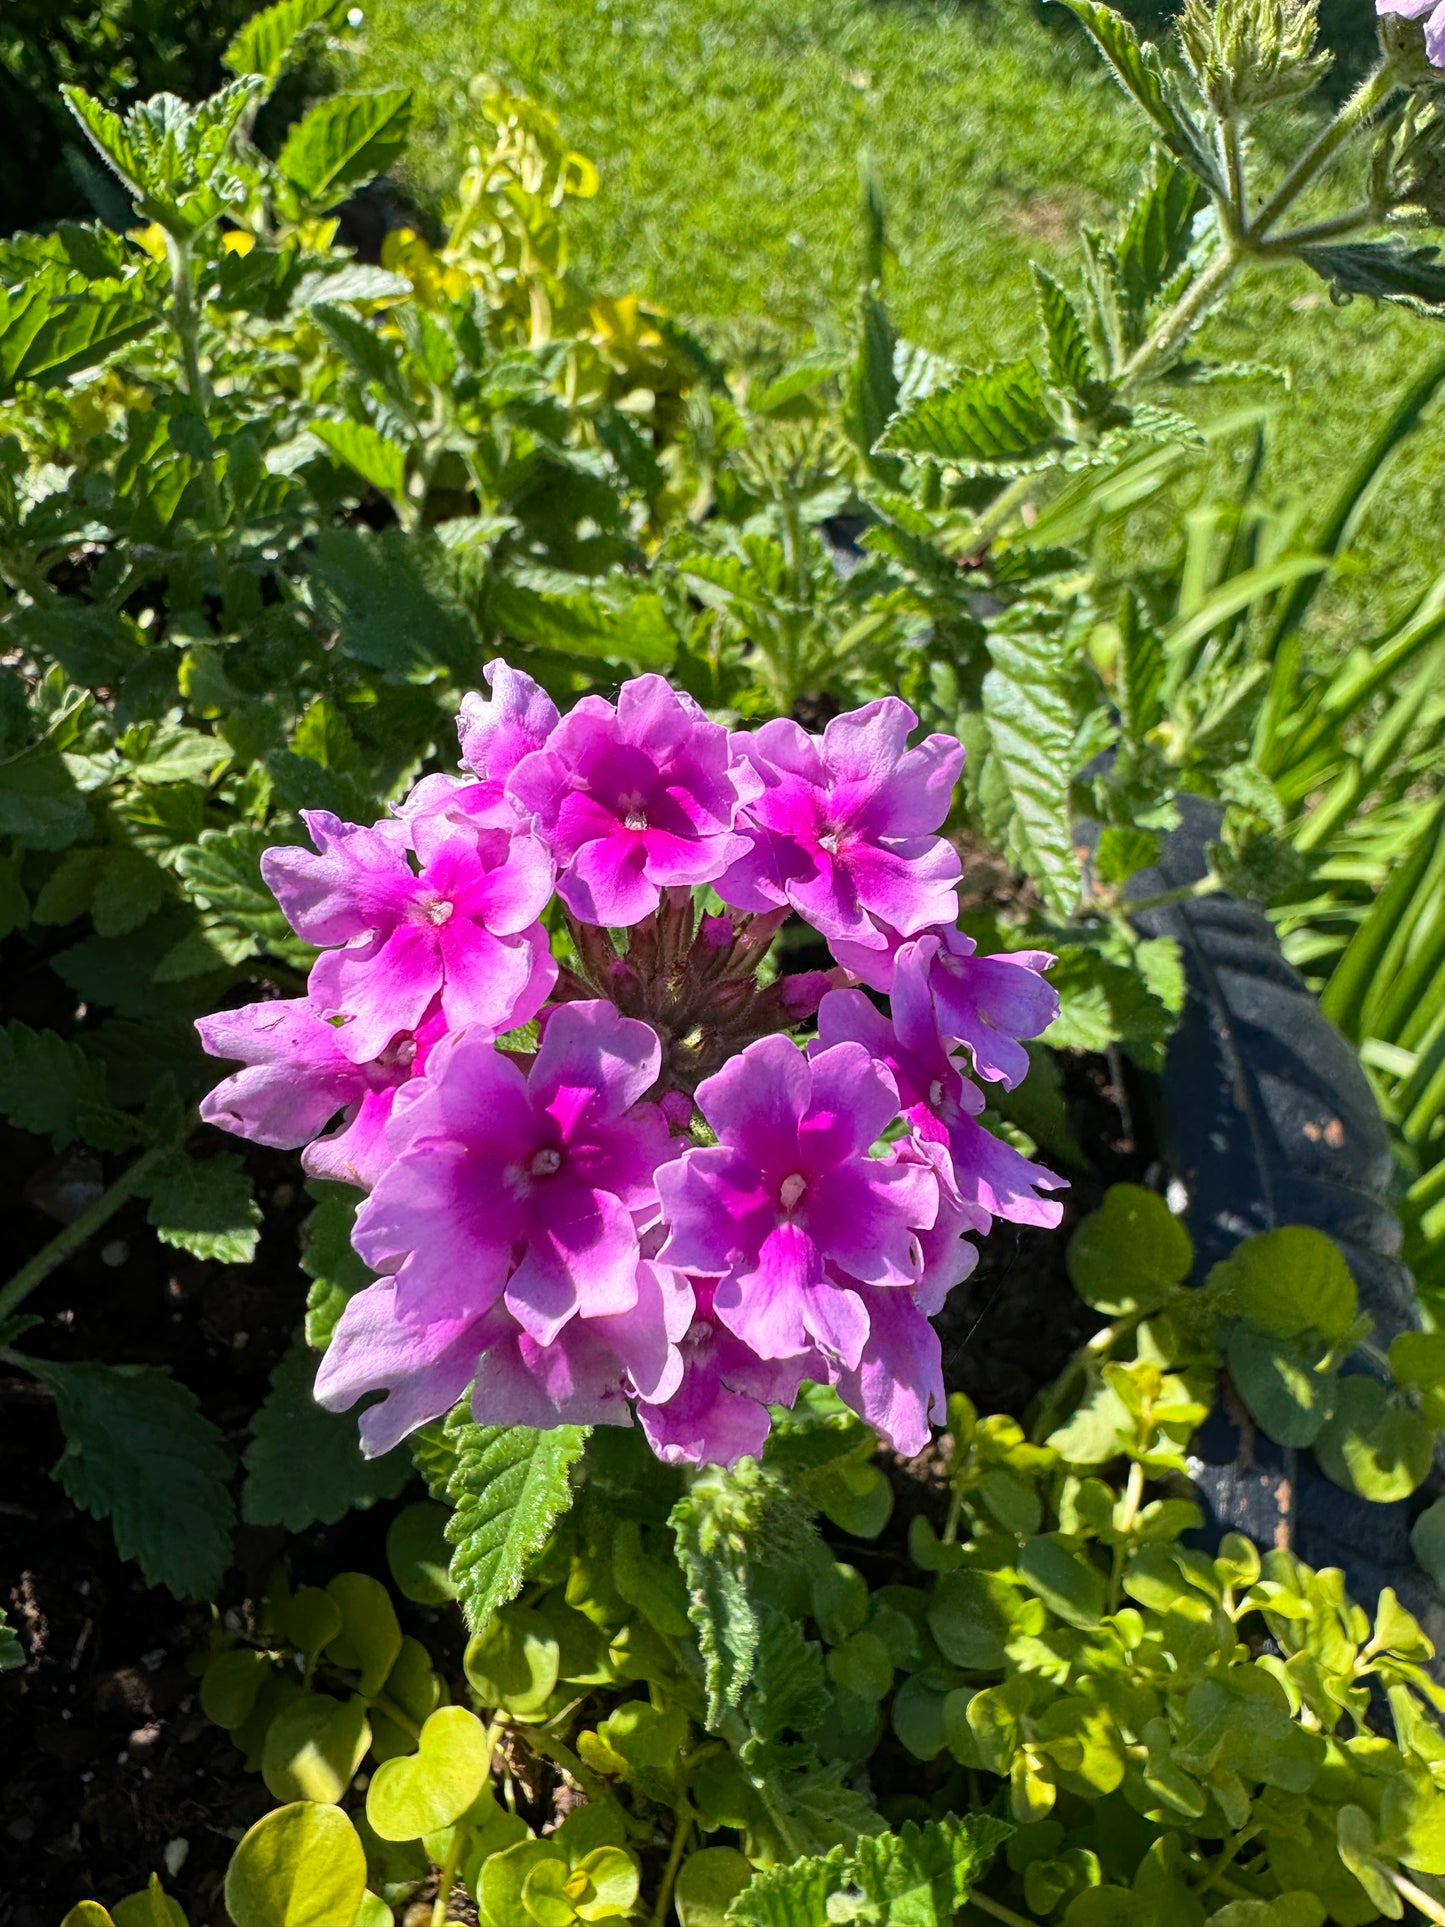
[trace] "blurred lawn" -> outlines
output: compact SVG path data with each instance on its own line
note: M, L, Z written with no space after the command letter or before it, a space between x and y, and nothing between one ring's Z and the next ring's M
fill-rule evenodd
M498 0L371 0L360 35L360 82L417 87L416 187L425 194L449 184L470 138L466 81L479 69L520 84L559 113L569 139L598 163L603 183L595 201L571 208L574 266L608 291L640 290L682 316L713 324L757 316L797 337L836 338L854 299L858 257L859 155L870 155L884 191L894 247L889 296L903 331L928 346L975 364L1030 343L1029 259L1071 273L1077 222L1102 220L1129 194L1145 153L1144 125L1065 10L1027 0ZM1301 269L1257 274L1205 338L1212 354L1285 366L1294 378L1289 437L1277 436L1267 480L1274 493L1316 499L1355 456L1390 395L1445 346L1445 331L1422 317L1360 302L1334 313L1322 285ZM1439 568L1445 411L1400 459L1360 538L1356 572L1319 606L1337 641L1352 640ZM1221 391L1220 406L1278 394L1269 384ZM1272 138L1297 140L1283 121Z

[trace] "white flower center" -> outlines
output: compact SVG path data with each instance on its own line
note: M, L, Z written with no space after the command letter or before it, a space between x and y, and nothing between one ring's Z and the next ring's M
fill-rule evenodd
M423 913L427 921L436 926L445 925L453 915L454 905L451 901L443 898L433 897L423 901Z
M793 1173L784 1179L779 1190L779 1201L783 1209L790 1212L795 1208L807 1190L807 1181L800 1173Z
M640 810L629 810L624 819L624 825L627 830L637 832L645 831L650 827L646 813Z
M941 1078L935 1078L931 1083L929 1089L929 1101L930 1107L936 1110L944 1103L944 1086Z
M839 847L840 833L837 829L829 829L818 838L820 847L830 855L836 855Z
M558 1149L546 1147L535 1153L529 1165L530 1174L534 1177L541 1178L556 1174L561 1167L562 1157Z

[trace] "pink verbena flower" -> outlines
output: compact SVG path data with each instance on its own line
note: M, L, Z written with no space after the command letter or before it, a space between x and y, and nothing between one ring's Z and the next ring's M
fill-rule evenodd
M756 788L747 770L735 768L726 730L708 721L694 700L671 689L662 676L646 675L622 685L615 708L599 696L584 697L550 734L545 747L525 756L512 771L507 791L522 810L536 817L558 863L557 893L577 918L599 925L630 928L655 911L666 886L702 884L718 878L744 845L732 828L740 797Z
M560 721L556 704L529 675L516 670L499 658L486 665L483 673L491 694L489 699L474 691L463 696L457 721L462 766L481 782L501 787L524 756L543 746Z
M943 1420L946 1404L940 1339L916 1293L863 1288L859 1289L868 1316L869 1335L856 1365L838 1367L833 1378L835 1390L896 1452L911 1457L929 1444L932 1424Z
M353 1243L371 1269L397 1276L399 1315L415 1323L477 1317L499 1302L538 1345L549 1345L573 1316L601 1317L630 1312L638 1300L639 1231L659 1215L653 1172L669 1151L667 1126L656 1106L638 1102L657 1077L661 1052L655 1032L602 1002L562 1005L548 1017L538 1052L527 1072L476 1033L455 1034L433 1052L426 1079L395 1113L387 1131L392 1160L358 1215Z
M917 717L906 704L890 696L832 720L817 738L789 719L771 720L752 736L733 739L763 780L761 794L745 804L741 823L752 845L717 883L718 894L739 908L761 910L788 904L831 941L839 938L880 950L887 944L880 923L904 934L957 918L958 854L936 832L945 818L964 754L956 741L936 733L911 750L906 743Z
M574 1317L548 1345L540 1345L523 1331L500 1300L484 1311L421 1322L403 1315L402 1280L386 1277L356 1295L345 1306L318 1371L315 1395L324 1408L340 1412L371 1391L387 1395L360 1415L360 1435L368 1457L385 1452L419 1426L445 1413L471 1388L471 1410L478 1424L546 1429L563 1423L631 1425L630 1396L670 1397L682 1379L683 1362L677 1346L692 1317L692 1293L678 1275L644 1263L638 1268L636 1301L628 1312Z
M325 1016L340 1019L339 1047L357 1063L375 1059L396 1032L416 1028L436 997L450 1026L473 1024L495 1035L534 1016L556 980L556 968L538 917L551 892L551 863L540 841L519 826L464 829L443 810L424 812L408 823L387 821L368 828L344 823L326 811L302 813L320 854L293 847L270 849L261 857L262 874L298 935L327 948L312 967L310 997ZM419 862L414 870L407 853L410 841Z
M716 1147L688 1150L656 1176L670 1235L661 1260L718 1279L713 1301L716 1317L764 1359L782 1359L815 1349L856 1366L868 1336L867 1314L857 1293L836 1283L834 1266L866 1284L903 1287L916 1281L922 1264L917 1234L933 1225L938 1209L938 1181L927 1166L873 1158L869 1148L897 1114L897 1092L889 1073L851 1042L807 1060L786 1038L774 1036L752 1043L697 1089L698 1106L720 1141Z
M257 1003L196 1020L203 1047L212 1056L239 1059L245 1067L225 1078L200 1103L202 1119L254 1142L285 1149L307 1146L302 1162L309 1175L370 1187L388 1160L384 1130L398 1089L424 1071L429 1050L444 1032L444 1018L435 1010L417 1029L392 1036L376 1059L358 1064L341 1051L336 1027L322 1019L306 999ZM328 1136L320 1135L340 1112L342 1125Z
M974 1121L986 1105L982 1093L962 1076L948 1051L948 1041L939 1031L929 977L932 939L900 949L894 976L890 1021L859 990L830 991L819 1008L817 1050L823 1052L849 1041L861 1045L893 1075L899 1094L899 1110L920 1140L946 1146L953 1166L954 1190L960 1202L1014 1222L1053 1226L1061 1220L1062 1206L1037 1194L1063 1186L1056 1174L1028 1160Z
M760 1456L770 1429L769 1404L792 1405L806 1376L826 1377L826 1361L807 1352L782 1360L764 1360L713 1315L713 1281L695 1277L690 1283L696 1309L686 1330L680 1337L678 1382L664 1400L656 1395L638 1397L636 1417L657 1457L668 1463L715 1463L732 1466L741 1456Z
M1396 15L1412 20L1425 19L1424 44L1427 57L1431 64L1438 68L1445 68L1445 0L1376 0L1377 15Z
M932 946L919 954L925 958L939 1029L947 1038L967 1045L976 1075L1013 1090L1029 1071L1029 1057L1020 1040L1039 1036L1059 1014L1059 995L1040 975L1057 960L1048 952L1026 950L978 956L976 943L958 928L950 927L906 939L887 931L884 950L841 940L832 946L839 963L870 987L883 993L892 990L897 957L906 942Z

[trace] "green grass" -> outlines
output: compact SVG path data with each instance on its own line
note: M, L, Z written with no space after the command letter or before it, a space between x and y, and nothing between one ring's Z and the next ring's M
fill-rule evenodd
M975 364L1030 344L1029 259L1071 273L1077 222L1103 218L1130 193L1147 145L1142 123L1064 10L1024 0L401 0L374 0L361 33L361 82L417 87L420 126L412 160L419 189L436 192L453 179L470 137L466 81L480 69L521 84L560 115L569 139L601 167L599 196L572 209L573 262L586 279L613 292L636 289L680 315L713 326L756 316L798 338L836 339L854 299L858 257L859 157L869 156L883 187L896 254L889 293L902 330L927 346ZM1294 269L1255 277L1205 337L1212 353L1285 366L1295 383L1289 434L1278 438L1269 478L1275 490L1316 499L1356 453L1388 395L1445 345L1439 325L1396 309L1355 305L1334 313L1321 283ZM1321 620L1351 639L1383 589L1392 603L1437 570L1445 431L1433 425L1405 453L1362 534L1359 561L1369 565L1369 593L1343 586L1321 604ZM1272 392L1227 390L1228 405Z

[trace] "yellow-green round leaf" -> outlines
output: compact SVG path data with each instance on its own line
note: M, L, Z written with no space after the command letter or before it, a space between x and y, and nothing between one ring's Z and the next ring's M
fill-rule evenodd
M447 1826L474 1803L486 1784L491 1759L485 1729L475 1715L462 1706L439 1707L423 1724L417 1753L387 1760L376 1770L367 1793L367 1818L378 1835L390 1841L414 1840Z
M386 1536L387 1563L397 1586L405 1597L424 1605L440 1605L456 1598L458 1592L450 1577L451 1549L445 1537L445 1526L449 1515L446 1508L427 1500L406 1506L393 1520Z
M1186 1280L1193 1262L1193 1244L1185 1227L1156 1193L1130 1183L1110 1186L1099 1209L1082 1220L1070 1241L1065 1258L1071 1280L1083 1300L1108 1317L1159 1307L1174 1287Z
M1328 1236L1309 1226L1287 1226L1253 1236L1241 1243L1229 1257L1211 1270L1209 1284L1222 1295L1226 1308L1259 1330L1279 1338L1291 1338L1312 1327L1333 1341L1347 1337L1357 1314L1357 1289L1341 1251Z
M209 1663L201 1680L200 1701L202 1710L213 1723L228 1731L240 1726L251 1714L260 1688L273 1669L267 1654L247 1648L238 1648L221 1653Z
M364 1896L353 1927L395 1927L395 1917L390 1907L378 1896L368 1890Z
M556 1687L560 1668L560 1644L548 1635L543 1621L534 1622L526 1612L502 1609L485 1631L472 1637L464 1656L464 1671L482 1703L490 1707L503 1707L522 1716L540 1709Z
M301 1799L335 1804L342 1800L372 1740L365 1702L354 1696L345 1702L320 1693L304 1693L279 1713L266 1734L262 1757L262 1775L269 1792L280 1801Z
M401 1649L402 1634L387 1588L368 1575L351 1572L336 1575L325 1588L342 1612L342 1630L329 1642L329 1657L337 1666L360 1673L359 1691L368 1697L380 1691Z
M1315 1440L1315 1453L1327 1475L1347 1490L1382 1504L1405 1498L1423 1482L1432 1464L1432 1435L1422 1419L1402 1399L1369 1376L1353 1375L1339 1379L1333 1415Z
M61 1923L61 1927L114 1927L112 1916L106 1908L98 1902L86 1899L78 1903L69 1910Z
M733 1847L704 1848L689 1856L679 1872L674 1896L680 1927L724 1927L728 1904L751 1883L753 1869L745 1856Z
M342 1610L336 1599L328 1591L315 1587L302 1587L286 1604L282 1615L285 1637L309 1660L320 1654L342 1630Z
M153 1874L146 1890L128 1896L117 1904L113 1911L114 1927L189 1927L186 1916L178 1901L164 1894L157 1877Z
M254 1825L241 1840L230 1863L225 1884L225 1903L235 1927L354 1927L366 1888L366 1855L351 1821L334 1805L300 1802L276 1809Z

